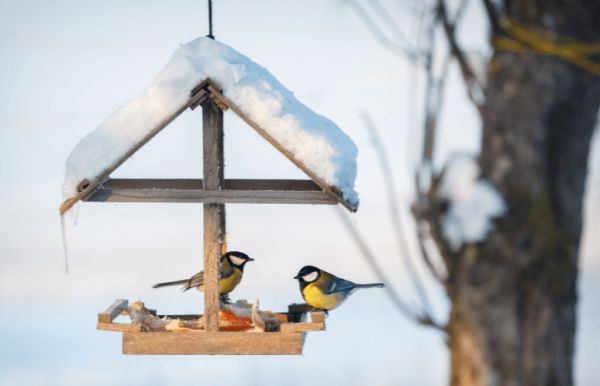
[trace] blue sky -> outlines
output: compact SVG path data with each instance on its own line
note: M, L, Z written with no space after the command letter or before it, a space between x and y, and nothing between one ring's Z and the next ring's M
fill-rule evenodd
M309 335L303 357L121 357L119 335L94 330L96 313L120 297L139 299L168 313L201 311L201 295L192 291L181 295L177 289L151 290L152 283L189 276L202 268L202 211L199 205L81 205L76 224L69 222L68 233L71 273L65 276L58 213L65 159L76 143L120 105L141 93L179 45L207 32L205 1L160 2L156 1L0 1L0 148L2 153L0 203L0 309L0 385L169 384L196 384L203 379L224 384L365 384L367 380L380 384L444 385L447 371L447 355L442 335L415 326L398 315L382 291L363 291L328 318L328 331ZM406 201L411 189L410 170L420 135L416 127L422 95L413 89L415 70L379 46L343 1L230 1L215 3L215 37L266 67L309 107L335 121L359 146L357 189L361 196L361 211L352 217L395 282L389 283L409 298L413 296L395 247L376 158L359 114L367 110L378 126L395 168L397 186ZM230 248L246 251L256 258L234 296L249 299L260 297L262 307L279 310L301 299L292 277L302 264L315 264L358 282L375 280L330 207L234 206L227 207ZM580 385L595 385L600 379L593 366L598 353L600 302L594 295L600 288L600 243L590 236L600 214L600 140L595 142L586 203L586 234L582 246L581 300L576 374ZM201 113L196 111L184 114L115 173L116 177L201 177ZM299 171L234 116L226 114L226 173L227 177L304 178ZM438 164L453 151L477 151L480 125L467 102L457 73L452 71L439 139ZM461 33L475 46L486 35L476 8ZM444 318L447 306L441 289L429 282L438 317ZM405 28L412 28L404 3L388 2L389 8Z

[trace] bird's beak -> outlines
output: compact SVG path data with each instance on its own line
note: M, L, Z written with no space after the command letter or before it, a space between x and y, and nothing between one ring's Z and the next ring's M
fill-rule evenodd
M254 261L256 260L250 257L249 258L248 256L247 261Z
M294 279L299 279L299 276L297 275L292 278Z

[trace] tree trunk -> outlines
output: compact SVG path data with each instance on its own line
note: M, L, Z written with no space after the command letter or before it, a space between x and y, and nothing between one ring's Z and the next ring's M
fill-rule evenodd
M495 222L495 227L484 242L463 247L459 253L452 254L447 287L452 303L449 325L449 344L451 352L451 385L562 385L572 385L574 348L577 266L582 220L582 209L589 149L600 101L600 77L568 63L563 59L530 51L520 52L496 51L488 68L488 81L483 117L482 148L479 162L483 177L495 186L507 203L507 214ZM505 0L504 12L514 20L554 31L559 36L591 42L600 41L599 4L598 0L561 1L557 0L545 1Z

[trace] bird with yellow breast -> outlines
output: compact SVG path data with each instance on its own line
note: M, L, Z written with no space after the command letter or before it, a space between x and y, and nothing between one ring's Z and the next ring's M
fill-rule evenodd
M384 287L384 283L359 284L343 279L316 267L308 265L302 268L294 278L298 280L302 296L308 305L315 309L327 311L334 309L340 305L355 291L362 288Z
M243 275L244 267L246 263L254 260L244 253L236 251L230 251L221 256L220 262L220 266L218 284L219 293L222 301L227 302L229 293L234 290L241 280ZM186 291L192 288L196 288L200 291L204 291L204 272L202 271L187 279L154 284L153 288L158 288L177 285L183 285L182 291Z

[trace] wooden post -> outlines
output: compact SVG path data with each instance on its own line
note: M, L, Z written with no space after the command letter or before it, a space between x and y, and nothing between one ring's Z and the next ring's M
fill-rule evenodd
M218 331L219 294L218 290L219 258L226 251L225 228L225 204L204 204L204 272L205 330L209 332ZM203 167L204 189L209 190L219 190L223 187L224 173L224 159L223 110L217 106L211 98L207 98L202 105L203 111Z

